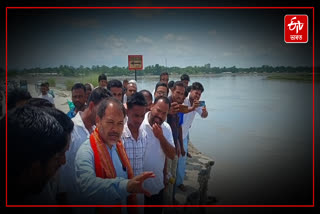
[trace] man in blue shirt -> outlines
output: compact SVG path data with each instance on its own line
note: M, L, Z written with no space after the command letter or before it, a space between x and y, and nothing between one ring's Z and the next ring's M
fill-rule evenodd
M133 173L122 143L120 139L124 126L124 121L126 113L122 103L113 97L102 100L97 110L96 127L95 131L91 134L89 139L82 144L77 153L75 160L75 172L77 181L83 202L82 204L89 204L93 205L98 204L106 205L115 204L125 204L130 203L130 194L139 193L149 195L151 194L142 187L143 183L146 179L154 177L153 172L144 172L137 176L133 177Z

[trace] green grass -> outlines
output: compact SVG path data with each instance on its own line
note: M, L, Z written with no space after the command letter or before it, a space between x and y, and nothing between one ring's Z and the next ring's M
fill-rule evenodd
M84 84L89 83L93 84L94 87L98 86L98 75L94 74L90 75L81 77L76 77L71 80L69 79L65 81L66 90L71 90L72 86L76 83L82 83Z
M52 78L50 78L46 81L48 82L50 87L55 87L56 85L56 79Z
M313 81L313 77L312 73L287 73L285 74L272 74L267 77L267 79L272 80L287 80L298 81L311 82ZM320 74L316 73L315 74L315 82L319 82L320 80Z
M77 81L71 80L66 80L65 82L66 90L70 91L73 86Z
M94 87L98 86L98 75L94 74L91 74L82 78L80 78L81 81L79 82L82 82L84 84L89 83L93 84Z

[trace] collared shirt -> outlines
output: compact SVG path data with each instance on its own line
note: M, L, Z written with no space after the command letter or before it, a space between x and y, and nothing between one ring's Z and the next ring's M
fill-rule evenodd
M111 149L107 147L115 169L117 177L112 179L104 179L96 176L95 169L94 154L89 139L80 146L75 159L75 166L76 182L79 187L82 199L82 204L101 205L126 204L126 199L129 194L127 191L127 184L129 180L127 178L127 172L123 169L121 161L116 150L116 146L112 146Z
M165 160L166 156L161 147L159 139L155 137L151 126L148 119L150 112L145 114L144 120L139 128L145 130L147 135L146 139L147 139L145 155L144 164L144 171L151 171L155 174L155 178L151 178L144 181L144 186L152 195L157 194L164 188L163 179L163 172ZM171 144L174 148L174 143L171 129L168 123L164 121L161 126L164 136L170 145Z
M137 140L134 139L128 126L126 121L124 128L124 129L121 137L127 154L134 173L134 176L141 174L144 170L143 169L143 164L145 152L146 142L146 131L140 128L139 131L139 135Z
M191 125L195 117L196 113L198 113L201 117L202 113L202 107L198 107L193 111L183 115L184 119L183 117L182 132L183 138L184 140L187 136L191 127ZM184 103L186 105L189 107L191 107L192 106L190 102L190 92L188 96L188 97L185 98Z
M38 97L41 98L45 99L49 101L53 104L54 104L54 100L51 94L42 95L42 94Z
M125 104L127 101L127 95L125 93L123 96L123 102L121 103Z
M69 150L65 152L66 158L66 164L62 166L59 170L59 182L61 187L61 191L63 192L67 192L68 198L71 202L76 203L76 199L79 194L76 183L75 170L75 166L74 164L76 155L82 143L89 139L90 135L89 131L88 131L83 122L81 115L83 112L79 111L76 115L72 120L74 124L74 126L73 130L71 134L71 142L69 148ZM93 125L92 130L96 129Z

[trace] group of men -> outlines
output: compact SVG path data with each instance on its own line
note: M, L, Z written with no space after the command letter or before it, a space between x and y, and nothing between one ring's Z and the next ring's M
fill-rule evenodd
M95 88L77 82L71 89L74 106L67 115L61 115L61 111L51 107L40 107L30 103L14 108L8 117L8 144L13 143L22 144L26 141L32 141L31 147L23 146L27 153L20 157L25 158L24 168L18 170L13 164L18 161L13 161L9 168L9 175L13 176L12 180L29 188L36 183L39 187L19 195L19 200L13 196L21 189L10 184L7 192L12 192L9 198L9 203L30 203L29 195L40 195L42 200L49 198L44 194L49 192L52 197L44 202L48 204L51 198L52 203L103 205L137 204L144 205L163 205L176 203L174 197L176 188L187 190L183 184L188 149L189 129L197 112L203 118L209 116L205 106L200 107L199 100L204 89L200 82L194 82L187 90L190 79L188 75L181 75L181 81L175 81L171 90L168 85L169 79L168 73L162 73L153 93L147 90L137 91L138 87L136 81L128 81L125 89L121 81L115 80L108 81L105 75L99 75L99 86ZM141 212L132 206L123 212ZM8 149L8 156L13 157L13 144ZM158 208L152 211L160 214L162 209ZM23 183L23 175L29 183ZM17 125L20 120L24 120L22 125ZM56 202L56 196L63 200ZM32 147L38 147L34 152ZM13 133L22 133L17 136ZM115 208L120 212L121 208ZM35 175L34 169L38 170ZM35 163L39 169L34 167Z

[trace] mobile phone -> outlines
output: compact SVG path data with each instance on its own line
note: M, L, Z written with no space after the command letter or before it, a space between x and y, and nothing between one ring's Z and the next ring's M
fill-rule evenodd
M179 108L179 112L184 113L188 113L188 106L184 105L180 105Z
M199 101L199 106L201 107L205 106L205 101Z

